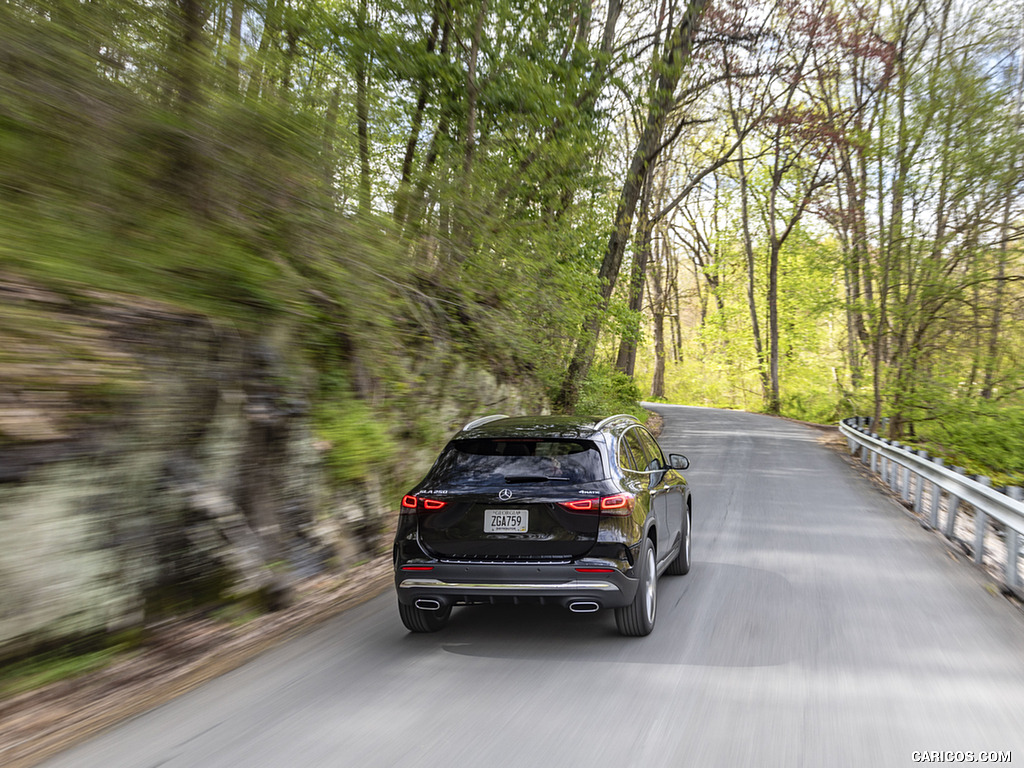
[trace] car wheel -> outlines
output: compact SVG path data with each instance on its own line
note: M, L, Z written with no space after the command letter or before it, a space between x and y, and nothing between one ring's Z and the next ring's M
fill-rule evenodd
M656 615L657 599L657 577L654 548L650 539L645 539L638 562L639 572L639 585L634 599L630 605L615 609L616 624L620 633L627 636L647 636L653 629Z
M436 610L424 610L417 608L413 605L407 605L399 602L399 611L402 622L409 631L419 633L435 632L442 629L447 625L451 612L452 606L448 605Z
M688 509L684 519L684 527L683 536L678 554L670 563L666 572L672 575L684 575L689 572L691 564L690 556L691 544L691 511Z

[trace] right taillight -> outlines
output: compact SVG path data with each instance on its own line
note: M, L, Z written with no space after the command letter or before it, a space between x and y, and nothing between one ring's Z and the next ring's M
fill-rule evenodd
M591 498L560 502L559 505L571 512L597 514L609 516L627 516L631 515L635 505L635 495L623 493L597 498Z
M635 497L631 494L624 493L603 497L600 499L601 514L612 516L630 516L635 506Z

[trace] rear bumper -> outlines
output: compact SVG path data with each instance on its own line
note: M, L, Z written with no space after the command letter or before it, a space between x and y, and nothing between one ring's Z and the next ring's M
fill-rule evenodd
M639 582L617 569L601 573L581 573L576 568L607 567L604 563L593 565L578 562L573 564L499 563L435 563L428 566L416 564L417 570L403 570L401 565L395 571L395 583L399 601L405 604L415 604L417 600L434 600L443 605L513 602L533 602L557 604L567 607L580 602L594 603L601 608L621 607L632 603Z

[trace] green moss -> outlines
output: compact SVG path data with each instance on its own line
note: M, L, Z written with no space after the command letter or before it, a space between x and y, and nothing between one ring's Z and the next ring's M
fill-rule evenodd
M6 698L56 682L75 678L103 668L122 658L126 658L137 651L140 643L140 634L133 632L119 634L103 640L101 646L97 648L94 642L87 643L85 648L72 644L31 656L7 665L0 672L0 698Z
M325 462L332 479L339 484L365 479L376 470L390 465L397 451L397 446L379 416L367 404L350 396L335 393L327 396L314 411L315 428L319 437L328 443Z
M256 600L242 599L225 604L214 610L211 615L214 620L235 627L242 626L258 618L266 613L265 608Z

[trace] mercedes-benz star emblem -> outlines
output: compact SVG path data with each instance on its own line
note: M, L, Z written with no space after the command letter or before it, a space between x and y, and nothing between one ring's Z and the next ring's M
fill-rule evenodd
M503 501L509 500L512 496L512 492L508 489L502 489L498 494L499 499Z

